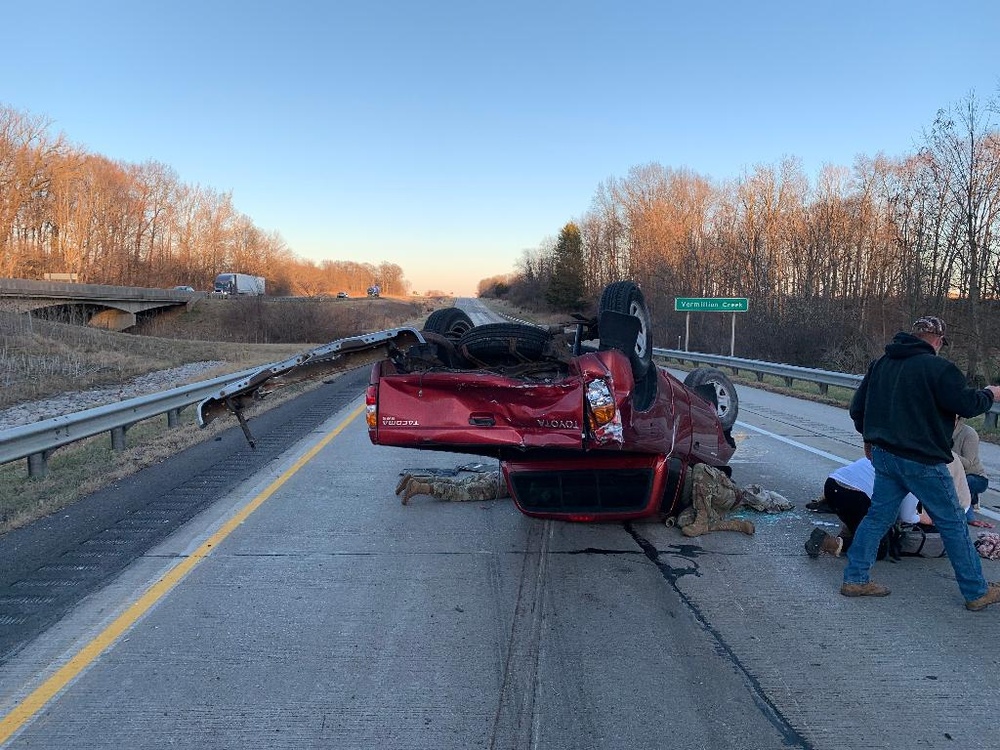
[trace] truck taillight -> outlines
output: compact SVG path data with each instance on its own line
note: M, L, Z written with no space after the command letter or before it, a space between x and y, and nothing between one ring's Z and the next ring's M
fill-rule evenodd
M622 422L610 388L607 382L602 379L596 379L586 383L587 415L587 420L591 435L600 443L615 442L622 443Z
M365 402L366 404L366 421L369 429L374 430L377 425L377 387L374 385L369 385L366 390Z

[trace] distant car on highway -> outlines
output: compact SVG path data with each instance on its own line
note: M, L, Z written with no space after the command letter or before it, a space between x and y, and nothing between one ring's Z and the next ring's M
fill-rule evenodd
M193 292L196 290L192 286L186 285L179 285L174 287L174 291Z
M341 291L343 292L338 292L336 296L339 299L345 299L349 297L348 293Z

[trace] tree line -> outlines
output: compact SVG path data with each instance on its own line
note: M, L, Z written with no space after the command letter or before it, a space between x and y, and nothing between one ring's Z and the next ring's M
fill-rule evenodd
M611 178L599 185L588 209L553 238L523 253L513 274L481 281L480 294L506 297L522 306L543 299L564 311L597 297L605 283L625 278L639 282L650 305L658 346L676 348L690 325L690 349L729 354L731 323L730 314L674 312L676 297L748 297L750 310L737 318L737 355L860 373L897 330L906 330L914 318L931 313L947 320L953 345L945 354L962 365L973 383L994 380L1000 372L997 356L1000 288L1000 137L992 121L1000 109L997 100L982 102L972 93L960 102L938 112L915 151L898 157L858 156L851 168L826 164L812 183L795 157L753 168L736 179L719 183L694 172L653 163L632 168L624 178Z
M265 276L269 293L307 295L346 292L360 295L377 282L385 295L406 295L410 289L400 266L389 263L375 264L338 260L315 262L296 257L277 232L263 230L233 205L232 194L182 182L174 169L155 161L136 164L116 161L72 145L63 134L52 134L49 120L0 105L0 277L42 279L46 273L75 273L79 282L152 287L191 285L200 290L209 290L217 273L236 272Z

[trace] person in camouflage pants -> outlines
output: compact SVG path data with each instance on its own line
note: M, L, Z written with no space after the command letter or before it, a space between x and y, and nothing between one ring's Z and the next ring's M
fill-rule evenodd
M682 510L673 524L668 519L667 523L678 526L684 535L690 537L698 536L713 531L736 531L751 535L755 533L754 524L748 520L730 519L724 517L743 503L745 492L736 486L726 474L717 468L699 463L692 468L685 480L682 499L690 499L690 505Z
M751 535L755 533L754 524L747 520L725 518L726 514L734 510L744 502L748 491L738 488L723 471L704 464L696 464L687 474L682 492L682 502L686 506L677 517L667 519L668 525L677 525L685 536L692 537L713 531L736 531ZM466 476L444 476L407 472L402 474L395 491L405 506L414 495L428 495L437 499L456 502L491 500L510 497L509 490L499 471L472 472Z
M437 499L458 502L490 500L510 497L507 486L499 472L489 471L487 472L475 472L463 477L437 476L420 475L407 472L402 475L395 492L405 506L414 495L428 495Z

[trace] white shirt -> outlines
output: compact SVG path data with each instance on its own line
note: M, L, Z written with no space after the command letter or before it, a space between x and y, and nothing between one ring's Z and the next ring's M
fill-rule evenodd
M865 457L852 463L839 468L829 476L843 486L862 492L870 498L873 492L875 473L872 463ZM971 505L971 497L960 458L953 453L953 461L947 466L953 478L961 508L966 509ZM921 515L916 511L918 500L911 492L903 498L898 517L901 522L917 523Z

